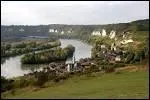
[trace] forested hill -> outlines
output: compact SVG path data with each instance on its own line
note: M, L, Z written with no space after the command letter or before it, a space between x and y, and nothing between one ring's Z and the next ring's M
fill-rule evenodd
M110 34L110 31L115 30L117 35L120 34L122 34L122 32L127 31L133 32L138 31L149 31L149 19L145 19L143 20L139 20L128 23L109 24L105 25L68 25L60 24L42 25L31 26L25 25L12 25L8 26L4 25L1 25L1 40L4 41L11 40L16 39L14 40L21 38L19 37L30 36L56 36L62 38L78 38L85 39L91 35L93 31L102 31L102 29L104 29L106 30L106 34Z

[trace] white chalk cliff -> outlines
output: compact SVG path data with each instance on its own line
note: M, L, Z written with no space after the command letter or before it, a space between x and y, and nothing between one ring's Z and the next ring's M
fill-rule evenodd
M54 32L54 29L49 29L49 32Z
M106 31L104 28L102 31L102 36L104 36L102 37L107 36Z
M116 32L112 30L110 33L109 37L112 39L113 38L115 38Z
M58 31L56 28L55 32L57 33Z
M64 34L64 31L61 31L61 34Z
M92 35L96 35L101 36L101 32L99 31L94 31L93 30Z

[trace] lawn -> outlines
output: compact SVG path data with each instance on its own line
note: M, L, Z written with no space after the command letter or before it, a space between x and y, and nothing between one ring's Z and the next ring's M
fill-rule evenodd
M140 71L136 72L123 72L120 74L113 73L107 74L103 74L103 75L98 73L95 77L93 77L75 76L61 83L54 84L54 86L50 86L45 88L43 88L38 91L33 91L30 89L22 89L16 90L15 95L11 95L9 92L7 93L2 94L2 96L6 95L6 98L102 98L100 99L105 98L148 98L148 92L149 94L148 88L149 76L148 72L144 71Z

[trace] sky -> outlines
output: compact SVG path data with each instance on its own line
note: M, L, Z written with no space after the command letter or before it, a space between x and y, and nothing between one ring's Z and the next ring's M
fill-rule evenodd
M59 24L67 24L80 25L102 24L123 23L129 22L141 19L149 19L149 1L1 1L1 25L38 25Z

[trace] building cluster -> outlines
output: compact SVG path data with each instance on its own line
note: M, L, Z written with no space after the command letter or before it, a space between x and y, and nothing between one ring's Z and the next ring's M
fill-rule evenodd
M58 76L60 76L66 73L75 72L84 72L88 67L89 69L91 65L94 66L96 66L90 58L83 59L80 61L75 61L75 57L73 57L74 59L70 61L68 61L65 63L53 63L55 62L50 63L47 67L47 65L43 66L38 69L36 69L32 72L27 74L24 74L25 79L31 78L35 78L38 73L53 73L57 75Z

